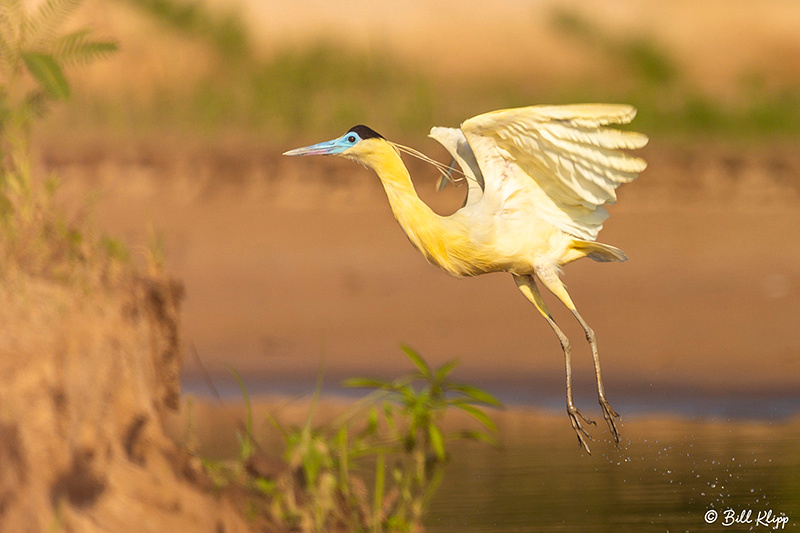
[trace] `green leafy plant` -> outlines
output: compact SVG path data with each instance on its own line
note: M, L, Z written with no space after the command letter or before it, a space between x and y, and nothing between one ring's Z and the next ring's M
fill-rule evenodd
M366 378L351 379L346 382L346 386L371 388L383 392L381 411L387 428L381 435L377 422L379 411L373 407L370 415L369 434L380 435L379 441L386 443L371 450L377 457L374 506L373 515L382 509L385 516L385 524L373 524L373 530L405 531L421 523L424 512L441 481L448 456L447 443L455 439L471 439L496 444L494 434L496 426L480 406L500 407L500 403L489 393L471 385L451 381L450 376L458 362L450 361L434 369L412 348L403 345L402 350L417 368L415 372L390 382ZM443 428L444 415L453 408L463 411L480 423L486 430L466 430L445 434ZM391 468L390 482L399 496L387 509L386 472L386 468ZM387 466L387 459L391 460L391 466Z
M329 425L317 428L313 424L321 388L321 376L305 422L299 427L287 427L270 419L283 438L285 471L274 478L263 477L246 467L253 454L262 451L253 438L253 424L249 398L240 377L236 376L245 399L244 434L239 434L240 452L235 465L206 461L206 468L219 487L235 483L246 488L251 498L247 507L252 517L265 516L273 523L295 530L320 532L334 530L382 532L419 530L425 512L442 478L449 457L448 446L454 439L473 439L495 444L496 426L481 407L500 407L499 402L490 394L471 385L453 382L449 377L458 364L455 360L433 369L414 349L404 346L403 351L416 368L414 372L392 381L358 378L346 380L347 386L374 390ZM445 431L444 414L454 409L463 411L479 423L480 430Z
M118 49L115 42L91 39L91 30L85 28L63 32L62 27L81 4L81 0L45 0L32 9L22 0L0 0L0 229L4 238L0 243L0 258L7 266L13 263L30 272L41 273L62 281L74 279L74 265L80 262L88 266L108 264L109 260L124 259L128 256L120 242L109 238L87 239L87 226L68 223L52 202L58 183L54 174L41 179L34 171L31 152L31 131L36 120L44 114L52 103L67 100L72 93L64 69L104 57ZM84 281L98 277L83 277Z
M70 66L85 64L114 52L117 48L116 42L92 40L90 29L85 28L63 33L59 30L81 4L81 0L45 0L32 12L23 0L0 0L0 74L2 78L0 85L0 218L7 220L14 215L27 222L36 216L37 203L44 201L44 194L34 190L31 168L30 139L32 122L43 114L51 103L67 99L72 92L63 69Z
M243 427L236 435L239 447L238 455L234 461L220 461L205 459L202 462L216 488L221 489L233 482L248 484L250 481L247 477L245 466L257 450L258 446L253 436L253 417L250 397L243 380L236 370L231 367L226 367L235 379L241 391L244 404L245 416ZM188 443L194 440L193 434L194 420L190 417L187 421L187 435L185 439Z

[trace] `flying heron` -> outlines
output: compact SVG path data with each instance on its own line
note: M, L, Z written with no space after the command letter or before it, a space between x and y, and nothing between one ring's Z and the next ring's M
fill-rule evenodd
M620 438L615 418L620 418L605 398L595 334L579 313L559 276L564 265L585 257L601 262L624 261L628 258L620 249L594 241L608 215L604 205L616 201L616 188L635 179L646 167L645 161L619 150L642 148L649 140L644 134L605 127L611 124L628 124L637 112L629 105L587 104L562 106L534 106L490 112L468 119L458 128L433 127L429 135L442 144L453 157L449 167L412 149L393 143L365 125L357 125L337 139L287 151L284 155L338 155L358 162L378 173L397 221L413 245L433 264L458 277L495 272L510 272L521 292L536 308L557 335L565 357L567 412L580 446L590 452L585 424L596 424L577 409L573 400L570 342L554 320L537 287L537 279L569 309L581 325L592 352L599 402L605 419L617 445ZM418 196L400 155L403 151L432 163L451 181L456 161L469 187L464 206L448 217L435 214Z

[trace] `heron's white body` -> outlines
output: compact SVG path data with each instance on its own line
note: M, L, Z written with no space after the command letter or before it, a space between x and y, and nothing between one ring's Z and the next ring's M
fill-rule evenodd
M419 200L400 157L387 149L387 143L376 140L369 158L363 148L357 152L358 159L375 170L384 184L395 216L411 241L429 261L456 276L472 276L490 272L505 271L518 276L533 274L536 269L557 268L585 256L601 261L624 260L624 254L616 248L593 242L609 214L603 206L616 200L615 188L635 178L645 165L644 161L615 150L643 146L647 140L643 134L600 128L608 122L628 122L636 112L628 105L583 105L578 106L539 106L488 113L465 121L460 128L433 127L430 135L443 145L463 170L469 187L465 205L450 217L438 217Z
M287 152L287 155L337 154L360 162L376 171L385 189L393 214L411 242L429 261L455 276L471 276L500 271L511 273L520 290L551 325L564 351L567 374L567 409L581 446L588 451L587 434L579 420L589 421L574 407L571 380L571 349L569 341L556 324L538 290L537 278L565 304L580 322L592 349L600 406L617 443L620 437L613 419L618 416L605 399L594 333L579 314L559 277L561 266L586 256L597 261L625 261L623 251L594 241L608 215L604 206L615 201L617 187L636 178L646 165L643 160L620 151L644 147L648 138L643 134L606 128L610 124L626 124L635 117L635 108L625 105L589 104L568 106L535 106L491 112L469 119L458 128L432 128L430 136L442 143L462 169L469 186L464 206L446 218L435 214L418 196L400 156L399 147L368 128L359 125L339 139Z

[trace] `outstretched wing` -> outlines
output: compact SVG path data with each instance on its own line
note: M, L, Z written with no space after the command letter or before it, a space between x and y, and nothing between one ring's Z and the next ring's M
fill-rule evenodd
M492 195L501 202L515 193L515 188L523 187L531 193L527 197L536 203L537 214L562 230L583 239L594 240L608 214L603 205L616 201L616 188L636 178L646 167L645 161L619 150L642 148L649 140L644 134L607 128L607 124L627 124L635 117L636 109L628 105L596 104L563 106L535 106L491 112L466 120L461 127L482 172L485 182L484 196Z

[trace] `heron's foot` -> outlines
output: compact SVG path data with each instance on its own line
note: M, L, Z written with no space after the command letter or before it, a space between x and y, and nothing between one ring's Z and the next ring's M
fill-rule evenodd
M620 418L620 415L613 409L605 398L602 397L598 400L602 409L604 418L608 425L610 431L614 438L616 444L618 445L620 441L620 435L616 425L615 418Z
M591 456L591 451L587 442L592 439L591 435L585 430L581 421L582 420L587 424L596 425L596 423L582 414L578 409L573 406L568 406L568 413L572 426L576 433L578 440L579 447L584 448Z

